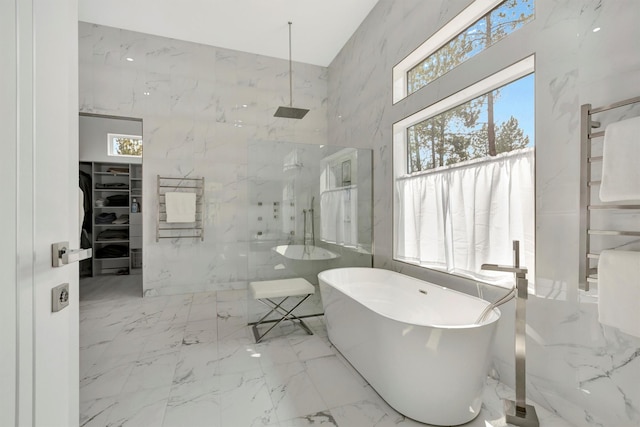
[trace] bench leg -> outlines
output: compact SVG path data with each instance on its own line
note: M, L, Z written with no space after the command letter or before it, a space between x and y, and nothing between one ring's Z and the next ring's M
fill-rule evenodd
M306 331L309 335L313 335L313 333L303 320L299 318L294 314L292 312L308 298L313 294L308 294L297 303L294 307L288 311L280 306L290 297L285 297L282 301L276 303L270 299L259 299L257 300L271 308L271 310L257 322L253 326L252 328L256 343L259 343L268 333L285 320L291 320L295 325L298 320L297 325ZM270 315L275 312L279 313L282 316L268 330L261 334L259 334L257 327ZM268 303L264 301L264 300L268 301Z

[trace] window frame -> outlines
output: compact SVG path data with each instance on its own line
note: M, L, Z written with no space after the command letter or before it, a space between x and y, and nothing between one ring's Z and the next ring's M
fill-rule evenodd
M446 24L442 27L395 66L392 71L392 98L394 104L404 99L409 95L408 90L408 72L418 65L452 40L488 13L506 0L475 0Z
M436 169L409 173L408 156L407 131L409 127L447 111L486 93L506 85L535 72L535 54L531 54L519 61L447 97L394 123L392 127L393 187L393 230L392 261L406 263L416 267L432 270L431 268L402 259L397 256L398 250L397 230L400 225L399 208L400 201L396 182L401 179L418 175L439 173L456 165L447 166L440 170ZM468 277L436 269L439 273L451 274L457 277ZM532 279L530 293L535 293L534 282ZM533 271L536 266L530 266Z
M393 131L394 181L399 177L408 175L407 152L406 142L407 138L407 129L412 126L437 115L447 111L490 91L494 90L530 74L535 71L535 53L525 58L441 100L393 124ZM403 171L399 176L398 171Z

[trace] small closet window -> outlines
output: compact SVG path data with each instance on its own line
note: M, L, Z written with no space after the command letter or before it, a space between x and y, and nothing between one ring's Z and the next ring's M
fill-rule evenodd
M124 157L142 157L143 145L143 141L141 136L135 135L115 134L109 133L107 139L107 152L109 156Z

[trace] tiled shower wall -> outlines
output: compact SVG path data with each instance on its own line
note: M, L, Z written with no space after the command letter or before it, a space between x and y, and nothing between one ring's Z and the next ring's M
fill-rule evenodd
M249 199L247 194L248 144L252 141L327 144L327 68L294 62L293 85L295 105L311 109L303 120L273 118L278 105L289 105L288 62L283 60L85 23L79 23L80 112L142 118L144 133L144 193L142 211L144 215L144 295L170 294L244 287L251 278L247 261L252 228L248 222ZM155 224L157 215L156 176L204 176L206 184L205 242L194 239L155 241ZM281 165L281 159L273 157L273 161Z
M536 57L535 91L536 108L536 293L528 299L528 396L579 426L638 426L640 420L640 340L598 323L596 296L578 291L579 187L580 104L588 103L599 106L640 95L640 56L638 52L640 3L632 0L536 0L536 19L428 86L396 104L392 104L392 67L472 1L468 0L381 0L329 67L329 140L339 145L347 140L355 146L374 148L374 265L390 268L474 294L482 293L491 300L497 299L504 291L396 262L392 258L392 123L533 53ZM503 307L496 343L495 369L502 381L513 386L513 310L511 304ZM640 115L640 106L617 111L618 117Z

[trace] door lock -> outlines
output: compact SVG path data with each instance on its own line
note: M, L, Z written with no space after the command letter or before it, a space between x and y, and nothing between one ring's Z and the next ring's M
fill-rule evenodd
M57 312L69 305L69 283L64 283L57 286L52 289L52 312Z

